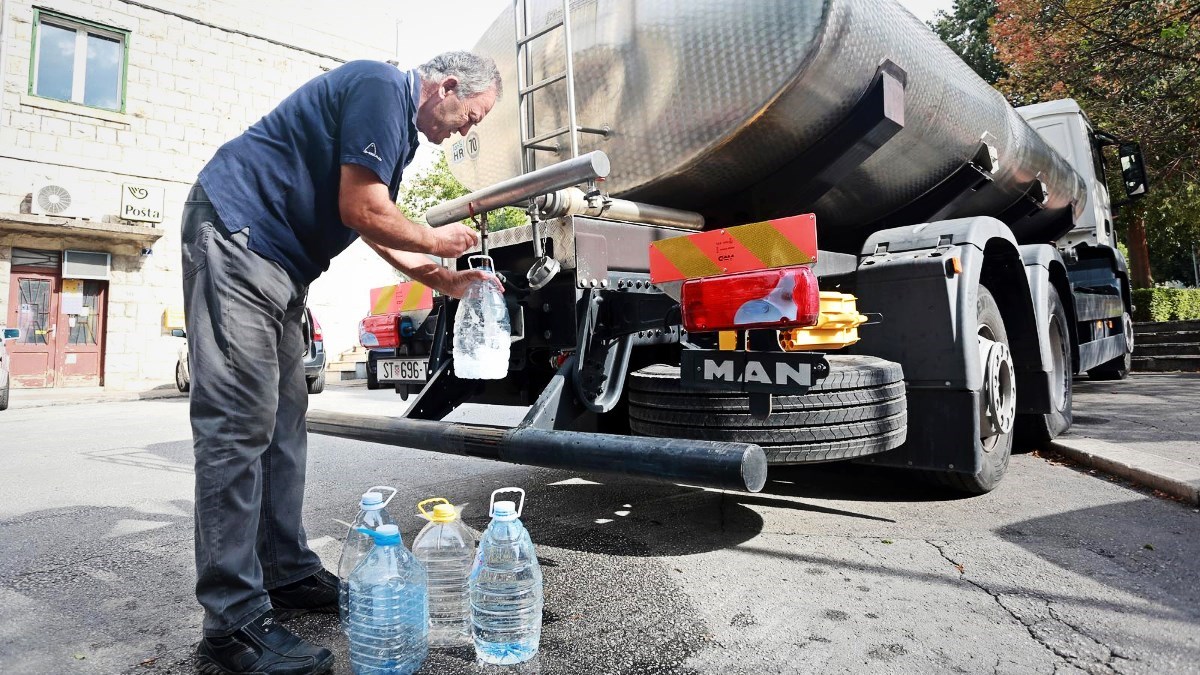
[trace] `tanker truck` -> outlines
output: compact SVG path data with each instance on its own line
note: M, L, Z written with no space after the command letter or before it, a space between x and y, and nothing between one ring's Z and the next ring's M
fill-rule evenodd
M1098 129L1071 99L1014 109L913 16L892 0L516 0L479 40L476 50L497 60L506 93L482 125L443 146L453 172L472 192L425 214L430 226L470 219L482 228L481 248L453 263L463 269L473 254L487 254L504 282L512 329L508 376L497 381L465 380L455 376L451 345L457 301L440 296L404 345L406 364L388 364L389 372L421 373L393 386L415 399L401 418L313 413L309 428L321 433L540 466L648 477L694 485L758 491L773 465L852 460L905 469L965 493L986 493L1001 482L1014 446L1046 442L1070 428L1073 376L1120 380L1128 374L1133 340L1128 269L1115 241L1106 172L1119 168L1127 202L1148 188L1138 146ZM455 412L465 402L513 406L524 415L516 426L501 426ZM527 208L531 224L488 234L487 212L510 204Z

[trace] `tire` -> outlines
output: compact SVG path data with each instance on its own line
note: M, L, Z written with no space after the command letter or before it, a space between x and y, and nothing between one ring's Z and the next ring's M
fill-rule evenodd
M1014 440L1015 426L1013 431L979 439L983 449L983 457L978 473L971 475L950 471L923 471L924 475L934 482L968 494L978 495L989 492L999 485L1007 471ZM979 335L983 336L986 332L993 341L1010 345L1000 309L991 293L986 287L979 285L977 300L977 318Z
M378 374L374 368L374 364L368 359L366 376L368 390L377 390L381 388L378 378Z
M906 437L907 412L902 370L899 365L872 356L828 356L832 372L804 395L773 397L773 414L766 420L756 419L749 412L749 396L726 392L683 388L677 366L656 365L631 373L628 380L630 430L643 436L754 443L761 445L771 464L788 464L841 460L883 452L901 445Z
M325 371L322 369L316 378L306 379L308 392L311 394L318 394L324 391L326 380Z
M8 408L9 404L11 385L11 375L9 379L0 390L0 411L6 410Z
M177 361L177 364L175 378L175 382L178 390L183 393L187 393L190 389L190 380L184 372L182 362Z
M1106 381L1123 380L1127 378L1131 370L1132 363L1133 339L1132 318L1128 312L1123 312L1122 319L1122 325L1127 338L1127 346L1126 353L1122 356L1095 367L1087 371L1090 380Z
M1056 438L1072 426L1072 368L1068 318L1058 292L1051 286L1049 297L1049 337L1051 354L1053 359L1051 374L1053 393L1051 402L1053 409L1050 413L1019 415L1016 421L1018 425L1016 439L1021 448L1030 448Z

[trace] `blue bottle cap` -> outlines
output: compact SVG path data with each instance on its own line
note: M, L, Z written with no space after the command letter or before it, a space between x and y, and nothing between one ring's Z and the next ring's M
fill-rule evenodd
M384 524L373 530L366 528L358 528L359 531L372 537L378 546L399 545L401 541L398 526L391 524Z

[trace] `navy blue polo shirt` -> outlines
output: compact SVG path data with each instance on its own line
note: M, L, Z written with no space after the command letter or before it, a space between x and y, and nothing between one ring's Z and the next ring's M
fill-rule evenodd
M331 259L351 244L359 235L341 222L338 201L341 164L357 164L372 170L388 188L392 201L396 200L404 168L412 161L418 142L415 120L420 82L415 71L403 71L384 62L352 61L319 76L299 88L243 134L223 145L200 173L199 180L230 233L249 228L249 249L277 263L301 284L309 284L328 268Z

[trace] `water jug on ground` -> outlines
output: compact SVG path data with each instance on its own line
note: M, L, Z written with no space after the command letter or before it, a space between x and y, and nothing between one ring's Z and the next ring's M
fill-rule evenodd
M347 616L349 596L348 580L351 573L367 556L375 546L372 536L362 533L362 529L376 530L383 525L396 523L385 508L398 491L394 488L387 486L374 486L361 496L360 510L348 530L343 546L338 568L339 586L339 618L344 632L348 630ZM385 500L383 491L391 491Z
M350 574L349 587L348 630L351 666L355 675L410 675L418 670L428 655L428 619L427 576L423 567L402 544L398 528L393 524L385 524L374 530L363 528L363 533L373 538L375 546L358 567Z
M537 654L540 637L543 602L542 576L531 538L519 518L523 511L524 491L518 488L505 488L492 493L491 511L492 521L482 536L469 578L471 609L472 637L478 659L486 663L507 665L527 661ZM520 492L520 505L510 501L495 501L496 495L505 492Z
M431 647L455 647L470 643L470 608L467 584L475 553L475 533L463 524L460 517L461 511L444 498L435 498L419 502L420 515L430 521L417 536L412 546L413 555L425 566L429 581L428 587L430 620L429 643ZM436 503L430 511L425 506Z

